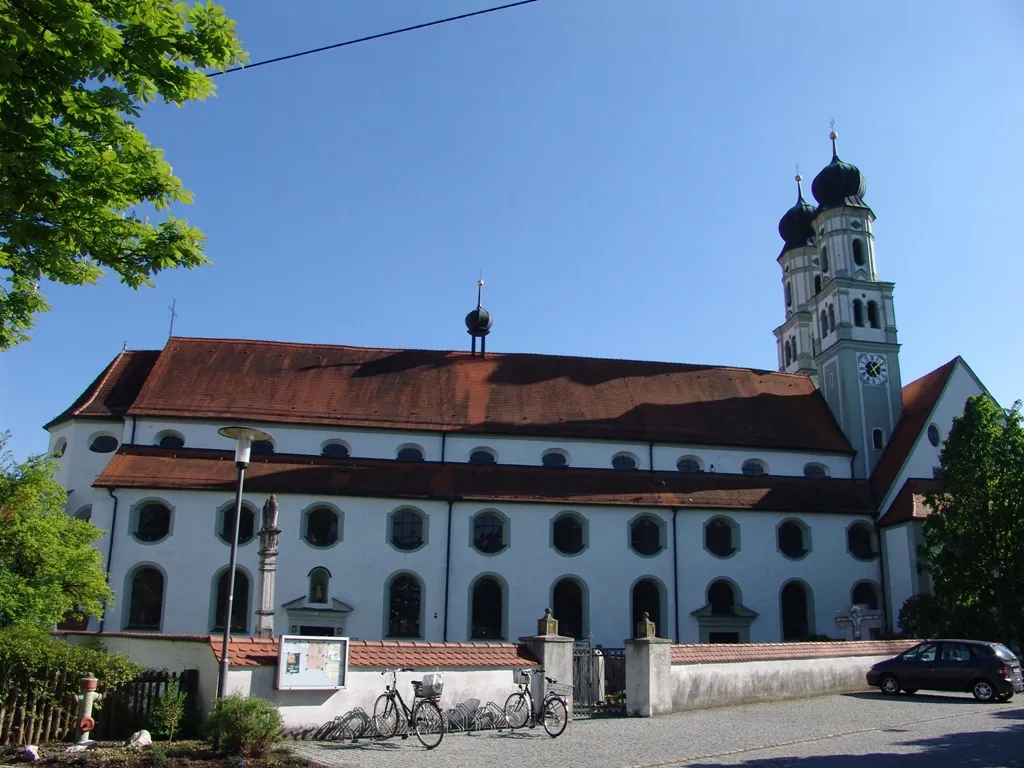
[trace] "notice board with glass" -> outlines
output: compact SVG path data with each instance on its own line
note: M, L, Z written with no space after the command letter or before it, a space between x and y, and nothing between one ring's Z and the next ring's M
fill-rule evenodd
M346 686L349 644L347 637L284 635L280 639L277 679L277 689L282 690L309 690L340 689Z

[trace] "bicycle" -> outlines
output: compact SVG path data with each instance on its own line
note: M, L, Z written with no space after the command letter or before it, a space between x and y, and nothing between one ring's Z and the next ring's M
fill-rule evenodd
M373 722L377 736L381 738L390 738L398 734L399 722L398 704L401 706L403 720L408 729L414 732L421 743L428 750L435 748L441 743L446 730L440 707L437 702L442 692L442 681L440 673L430 673L424 676L424 681L411 681L414 688L414 697L411 710L406 704L397 687L397 672L413 672L412 667L411 668L385 669L380 675L391 674L391 682L386 687L385 693L380 695L375 702ZM408 732L404 732L402 738L408 738Z
M510 695L506 701L504 710L510 730L527 726L533 728L540 723L551 738L555 738L563 733L566 727L568 718L568 710L566 698L549 687L542 700L539 713L535 710L531 684L533 674L542 674L544 670L524 668L518 673L526 682L518 682L519 691ZM557 680L549 677L544 677L548 684L557 686Z

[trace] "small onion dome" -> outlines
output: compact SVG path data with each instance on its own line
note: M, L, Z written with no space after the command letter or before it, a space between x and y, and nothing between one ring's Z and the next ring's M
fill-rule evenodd
M816 208L803 198L801 185L802 177L798 174L795 178L798 186L798 198L796 204L785 213L779 222L778 231L784 242L783 251L808 245L813 245L814 233L812 222L816 214Z
M493 319L489 312L480 306L479 306L466 315L465 321L469 335L476 337L482 337L488 335L492 326Z
M829 134L833 145L833 155L831 163L816 176L812 183L812 194L819 204L819 208L824 209L844 205L865 206L862 199L866 191L866 180L860 170L854 165L843 162L838 158L836 146L837 133L833 131Z

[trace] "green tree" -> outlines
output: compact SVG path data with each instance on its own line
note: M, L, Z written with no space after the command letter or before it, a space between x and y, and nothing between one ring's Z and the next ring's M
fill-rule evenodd
M187 698L185 692L181 691L177 679L171 679L163 693L159 697L154 705L150 717L151 727L155 735L167 737L168 741L173 741L175 731L179 730L179 725L186 712Z
M64 510L66 494L53 477L53 461L47 456L32 456L22 463L16 463L5 447L9 435L0 433L0 628L22 625L50 626L69 616L99 616L112 599L112 593L106 582L100 553L92 545L103 533L88 522L69 517Z
M142 105L159 97L178 106L213 94L214 85L201 70L228 67L245 59L232 22L212 1L193 5L169 0L0 0L0 351L26 340L36 314L50 309L38 285L44 280L73 285L92 284L109 269L134 289L149 284L157 271L177 267L195 268L206 264L201 231L170 215L154 225L138 210L141 205L160 211L192 199L163 156L134 125Z
M906 606L925 624L933 628L940 616L945 632L974 638L1018 642L1024 630L1024 445L1024 429L1019 401L1010 410L1003 410L987 394L968 398L963 415L956 418L940 454L943 491L926 495L933 512L923 523L924 543L921 562L933 581L934 599L927 605Z

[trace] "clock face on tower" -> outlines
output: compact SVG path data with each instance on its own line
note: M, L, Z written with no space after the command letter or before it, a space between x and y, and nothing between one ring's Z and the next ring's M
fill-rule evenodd
M864 383L871 385L879 385L885 383L888 377L886 358L883 356L875 354L861 354L858 358L858 362L859 376Z

